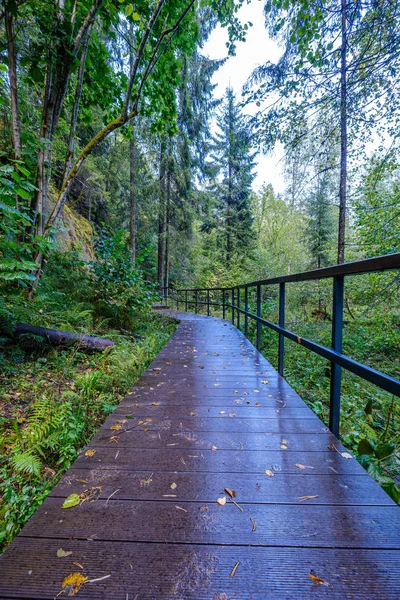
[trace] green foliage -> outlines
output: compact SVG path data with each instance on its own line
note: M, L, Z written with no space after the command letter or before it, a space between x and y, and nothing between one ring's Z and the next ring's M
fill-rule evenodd
M44 248L40 240L34 237L28 242L23 241L27 230L32 227L32 219L26 207L26 201L31 200L36 188L30 181L31 177L29 171L19 163L0 166L0 285L16 283L24 285L35 279L32 273L36 266L34 258L37 251Z
M133 317L138 314L148 312L157 296L152 285L145 281L143 273L137 263L132 263L130 253L126 246L126 235L123 230L112 235L104 229L99 235L95 242L96 258L90 265L94 288L94 298L97 306L113 319L113 322L126 326Z

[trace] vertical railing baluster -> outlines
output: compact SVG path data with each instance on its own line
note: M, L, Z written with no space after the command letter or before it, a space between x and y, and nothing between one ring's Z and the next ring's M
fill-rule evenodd
M344 276L334 276L333 285L333 303L332 326L332 349L339 353L342 353L343 325L344 288ZM341 385L341 367L331 361L330 407L329 426L333 434L338 437L340 430L340 407Z
M234 288L232 288L231 291L231 298L232 310L231 319L233 326L235 322L234 308L235 302Z
M283 328L285 327L285 284L283 281L279 286L279 326ZM284 342L285 338L283 334L279 334L278 349L278 372L282 377L284 374Z
M210 316L210 291L208 288L207 293L207 315Z
M195 294L195 312L197 315L198 311L198 292L196 289Z
M261 286L257 284L256 292L257 290L256 311L257 317L261 317ZM260 351L261 341L261 324L257 319L257 327L256 346L258 351Z
M246 285L245 290L244 307L245 313L244 324L245 322L244 328L244 332L246 337L248 337L248 314L247 316L248 308L248 288Z
M225 296L225 289L223 289L222 292L222 303L223 315L223 319L225 319L226 313Z

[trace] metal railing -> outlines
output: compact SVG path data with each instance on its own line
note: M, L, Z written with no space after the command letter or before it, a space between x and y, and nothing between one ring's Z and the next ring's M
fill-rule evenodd
M201 306L206 306L206 312L210 317L212 307L220 307L224 320L228 309L230 309L232 322L241 330L241 315L244 315L244 333L247 338L249 319L256 320L256 347L260 352L261 338L261 327L265 326L278 333L278 372L282 377L284 373L284 340L287 338L331 362L330 386L330 403L329 428L337 436L339 435L342 368L394 395L400 397L400 381L379 371L357 361L342 353L344 294L344 277L381 271L395 270L400 268L400 253L390 255L343 264L326 268L242 284L228 288L224 287L179 289L170 287L171 292L170 297L176 302L177 310L183 304L187 312L193 304L196 314ZM300 336L285 328L285 300L287 283L320 280L333 277L333 289L331 347L325 346L306 338ZM261 304L261 296L262 286L279 285L279 311L278 324L273 323L262 317ZM253 287L256 292L256 313L249 312L249 291ZM221 302L211 302L210 294L220 293ZM199 295L206 293L206 301L199 300ZM244 304L242 308L242 297L241 290L244 290Z

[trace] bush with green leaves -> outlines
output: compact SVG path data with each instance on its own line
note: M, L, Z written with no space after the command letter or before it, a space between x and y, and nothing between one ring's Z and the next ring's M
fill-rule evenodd
M110 317L113 324L117 326L129 326L133 317L149 311L157 296L154 285L145 280L143 272L138 265L138 260L134 265L131 261L130 253L126 246L126 232L122 231L112 234L106 230L102 230L95 241L96 261L91 262L90 266L94 285L94 299L99 311Z
M37 189L31 181L31 175L21 162L16 161L15 164L0 165L0 284L7 285L17 282L21 285L26 285L35 278L32 273L36 267L35 258L37 252L47 253L49 248L52 243L50 239L36 236L30 232L33 230L33 218L29 205Z

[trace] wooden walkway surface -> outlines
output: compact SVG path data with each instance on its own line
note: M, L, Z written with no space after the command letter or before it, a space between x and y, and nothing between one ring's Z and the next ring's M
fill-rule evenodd
M183 320L174 336L110 417L0 559L0 598L55 598L66 575L79 571L90 580L107 578L82 585L75 598L118 600L263 600L271 598L400 599L400 511L355 460L341 456L345 450L324 425L234 326L219 319L180 314ZM91 495L90 499L71 509L61 509L64 499L73 493ZM61 548L73 554L59 559L56 552ZM224 488L236 491L234 505ZM328 584L312 582L310 572ZM223 507L216 502L224 496L227 500Z

